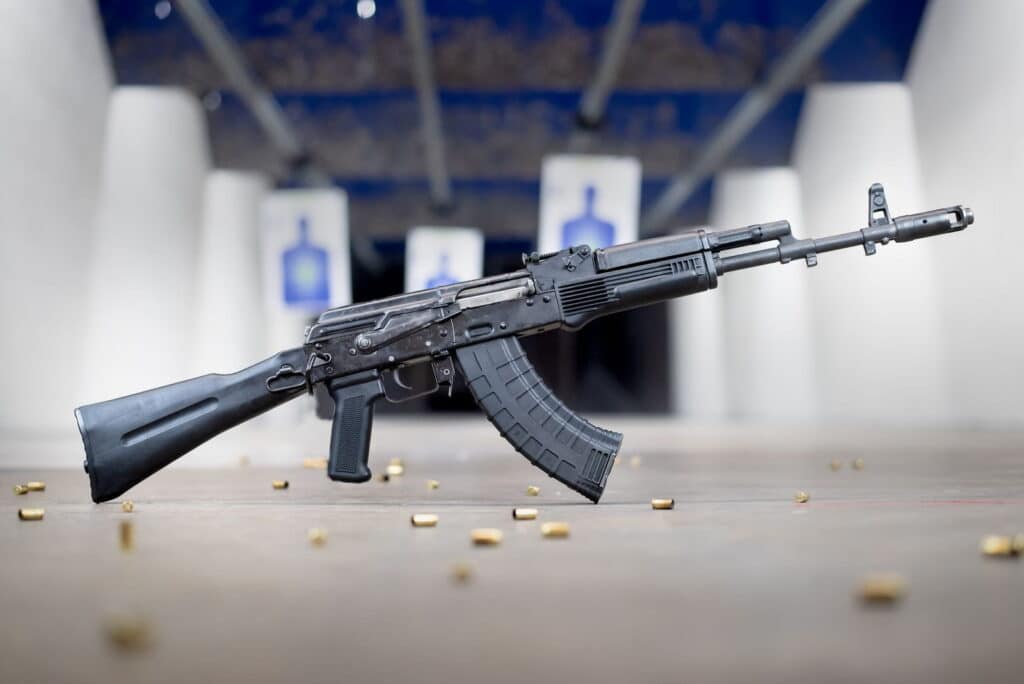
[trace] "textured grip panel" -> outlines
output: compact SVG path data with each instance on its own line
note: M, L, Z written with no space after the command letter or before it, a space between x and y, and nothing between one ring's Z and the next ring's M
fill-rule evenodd
M371 479L371 472L368 466L368 455L373 419L373 403L382 396L383 392L379 379L375 378L356 384L346 384L346 378L332 381L328 389L335 403L328 468L328 476L333 480L357 483Z
M622 434L596 427L568 409L541 380L528 360L517 338L507 336L456 349L456 361L477 403L503 436L532 463L548 474L596 503L600 498L622 440Z

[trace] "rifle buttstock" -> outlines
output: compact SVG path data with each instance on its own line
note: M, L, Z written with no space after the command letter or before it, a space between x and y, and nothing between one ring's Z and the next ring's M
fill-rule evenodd
M149 476L216 435L301 394L306 389L303 385L271 390L269 384L284 367L302 368L305 361L304 349L298 348L282 352L238 372L226 375L210 374L123 397L80 407L75 412L86 455L86 468L90 478L92 500L97 503L114 499Z

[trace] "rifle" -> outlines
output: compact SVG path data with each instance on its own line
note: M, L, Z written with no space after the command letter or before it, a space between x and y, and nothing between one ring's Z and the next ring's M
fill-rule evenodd
M322 384L335 402L327 474L332 480L357 483L371 479L368 458L374 404L382 397L393 403L405 401L452 385L457 374L462 376L475 400L504 438L536 467L596 503L600 499L623 437L620 433L595 426L566 407L541 380L524 354L518 338L559 329L575 331L597 317L715 288L719 276L742 269L803 259L810 268L821 253L860 245L871 256L879 243L904 242L963 230L975 220L972 211L960 205L891 219L881 184L869 188L869 225L862 229L818 239L796 239L787 220L716 232L700 230L593 250L586 244L547 254L523 255L523 270L326 310L306 332L303 347L286 350L232 375L211 374L116 399L80 407L75 412L84 445L93 501L109 501L212 437ZM408 368L429 363L426 380L409 381ZM777 245L730 255L728 251L772 241Z

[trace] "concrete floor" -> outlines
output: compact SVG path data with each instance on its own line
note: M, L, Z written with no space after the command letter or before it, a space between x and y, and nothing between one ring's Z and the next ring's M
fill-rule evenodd
M135 513L89 502L87 477L78 470L0 470L0 682L530 682L795 682L1001 682L1024 681L1024 561L981 557L977 543L984 534L1024 532L1024 453L1015 442L1001 447L975 452L941 445L886 450L749 448L701 454L675 449L624 453L601 504L591 505L493 442L470 458L407 456L404 477L356 486L330 483L322 471L294 468L170 469L135 489ZM909 580L909 596L892 608L866 608L853 596L859 578L872 571L897 571ZM139 652L120 652L106 639L104 623L116 615L139 615L151 626L152 644ZM482 526L503 528L506 540L496 548L472 548L468 531ZM573 530L566 541L541 538L543 520L568 520ZM127 517L135 523L135 550L119 549L118 524ZM435 529L413 529L408 518L414 512L437 512L441 521ZM46 479L47 491L14 497L11 486L29 479ZM461 586L451 580L452 565L461 560L473 565L473 580ZM47 508L43 522L20 522L15 512L21 505ZM514 505L537 506L538 521L514 522L509 514ZM326 528L328 543L316 549L307 540L307 529ZM673 511L651 511L651 497L675 497ZM811 493L810 504L793 504L797 489ZM381 470L391 453L375 453L371 465ZM291 480L287 491L271 490L275 477ZM538 498L523 495L528 484L542 487ZM867 463L863 472L849 468L858 455ZM838 473L828 468L833 457L844 460ZM427 478L440 480L440 489L427 490Z

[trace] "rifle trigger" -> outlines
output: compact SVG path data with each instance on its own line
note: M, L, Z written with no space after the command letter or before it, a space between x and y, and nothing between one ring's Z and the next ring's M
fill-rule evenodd
M380 378L385 398L392 403L399 403L432 393L438 389L438 385L433 376L422 372L426 370L421 366L402 366L382 370Z

